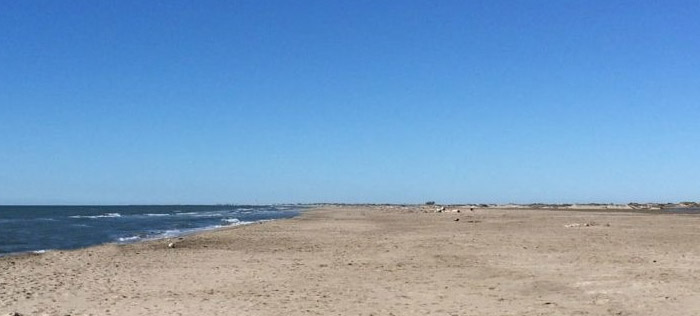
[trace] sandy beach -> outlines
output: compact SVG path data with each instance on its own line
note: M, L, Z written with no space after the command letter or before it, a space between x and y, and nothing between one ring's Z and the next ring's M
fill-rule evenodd
M189 315L450 315L700 315L700 216L606 211L505 209L460 209L459 213L436 213L428 207L329 207L307 211L299 217L209 232L177 239L122 245L111 244L72 251L51 251L44 254L0 257L0 315Z

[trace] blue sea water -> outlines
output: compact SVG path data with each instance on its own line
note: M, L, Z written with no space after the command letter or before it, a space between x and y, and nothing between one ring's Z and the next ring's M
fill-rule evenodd
M179 236L199 231L260 221L294 217L299 214L299 207L291 206L247 206L203 205L152 205L148 206L0 206L0 255L15 253L56 249L73 249L111 242L125 243L146 240Z

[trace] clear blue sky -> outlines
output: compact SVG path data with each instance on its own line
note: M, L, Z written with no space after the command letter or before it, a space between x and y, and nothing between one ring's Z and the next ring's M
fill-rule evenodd
M0 203L222 203L337 202L611 202L700 200L700 1L104 1L0 1Z

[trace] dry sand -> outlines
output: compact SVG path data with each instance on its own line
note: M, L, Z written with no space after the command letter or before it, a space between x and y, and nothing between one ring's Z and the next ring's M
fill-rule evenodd
M419 209L383 209L376 207L316 209L296 218L221 230L175 240L175 248L167 248L168 240L128 245L107 245L79 250L0 258L0 315L17 312L23 315L413 315L700 315L700 216L685 215L537 210L480 210L457 213L424 213Z

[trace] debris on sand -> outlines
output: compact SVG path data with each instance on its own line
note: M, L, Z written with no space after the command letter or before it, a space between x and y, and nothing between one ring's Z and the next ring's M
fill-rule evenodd
M570 228L583 227L587 227L598 226L598 224L594 222L586 222L584 223L577 223L567 224L563 226L566 228ZM607 226L609 226L608 224Z

